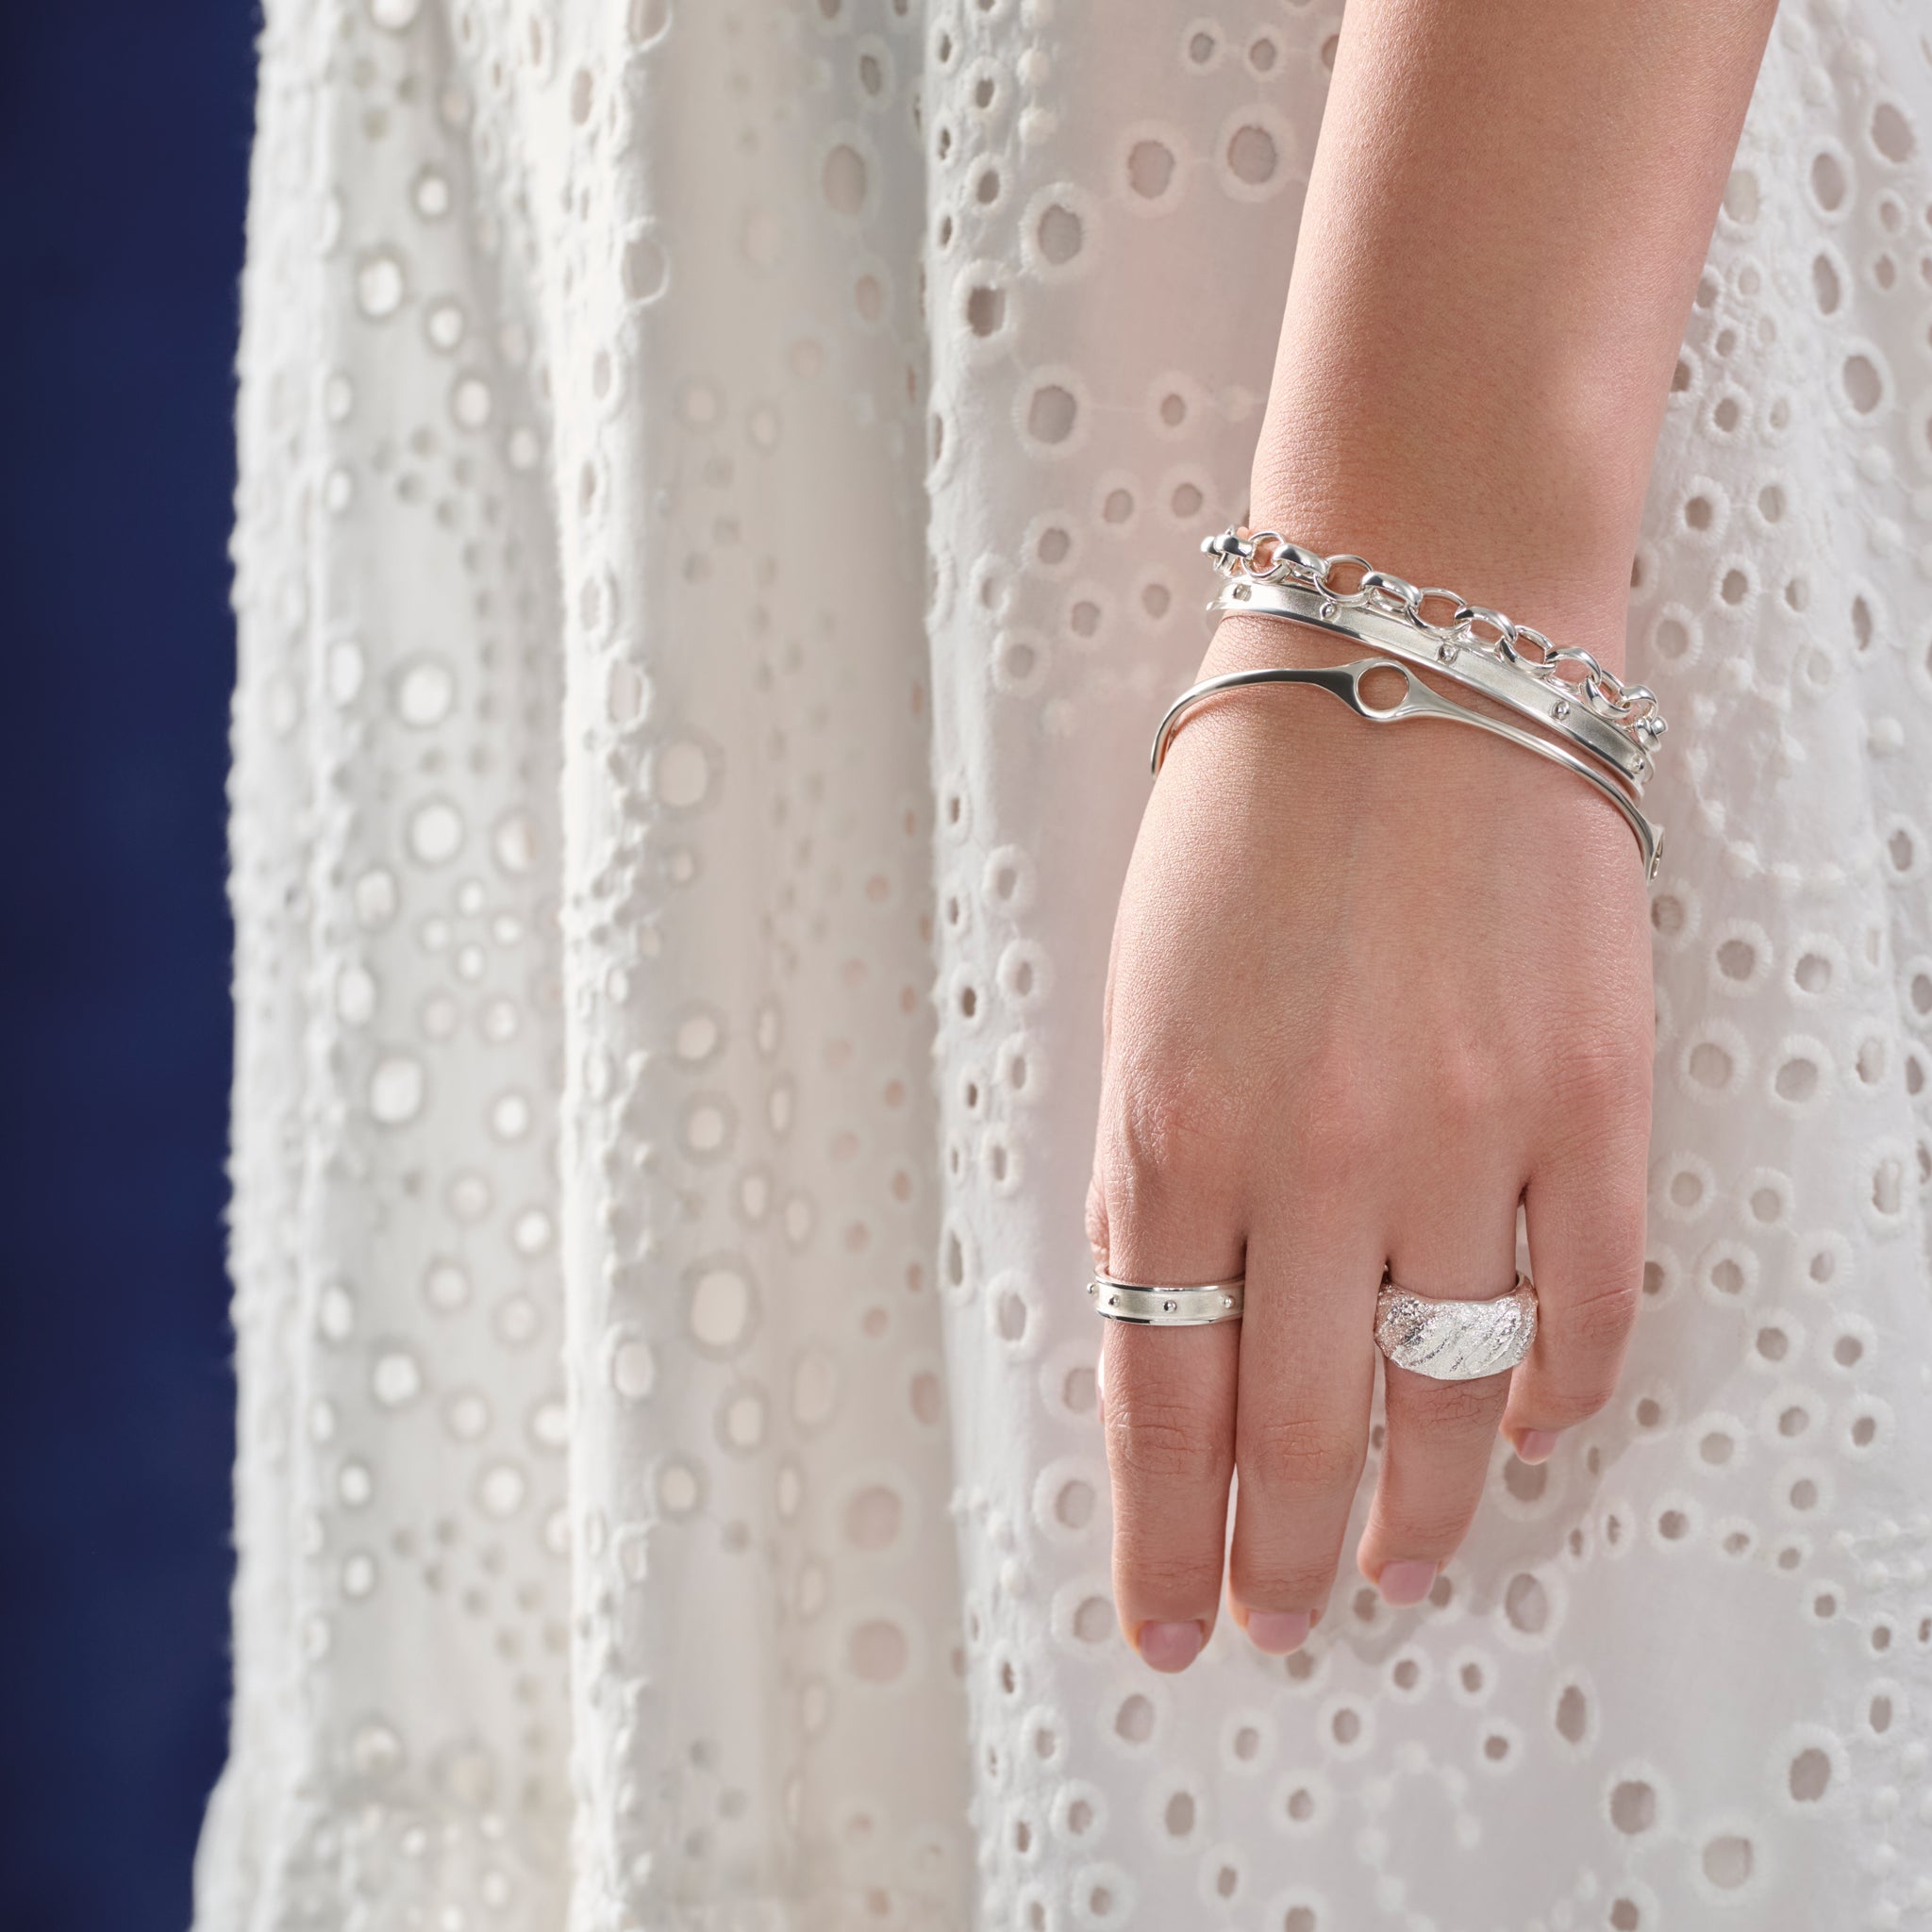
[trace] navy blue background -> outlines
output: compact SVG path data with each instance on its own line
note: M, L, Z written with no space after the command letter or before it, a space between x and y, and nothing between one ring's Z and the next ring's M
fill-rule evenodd
M0 6L0 1924L8 1932L182 1932L194 1837L223 1751L226 1713L232 1389L223 1226L230 1027L224 791L233 643L228 604L233 384L256 15L242 0L58 0Z

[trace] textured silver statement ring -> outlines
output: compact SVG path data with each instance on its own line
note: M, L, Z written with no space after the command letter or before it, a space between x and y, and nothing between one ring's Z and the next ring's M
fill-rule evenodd
M1377 1298L1374 1341L1389 1361L1421 1375L1442 1380L1471 1379L1509 1370L1528 1354L1538 1324L1538 1300L1531 1278L1519 1273L1513 1289L1484 1301L1425 1297L1385 1278Z
M1096 1312L1108 1319L1140 1325L1202 1325L1241 1318L1245 1277L1205 1285L1178 1287L1134 1284L1100 1274L1089 1281L1087 1291Z

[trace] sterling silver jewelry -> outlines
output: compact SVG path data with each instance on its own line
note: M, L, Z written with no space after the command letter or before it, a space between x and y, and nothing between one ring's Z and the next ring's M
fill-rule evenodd
M1528 1354L1538 1327L1538 1297L1529 1276L1519 1273L1512 1290L1487 1300L1442 1299L1417 1294L1386 1277L1377 1297L1374 1335L1376 1345L1391 1363L1432 1379L1461 1380L1489 1375L1513 1367Z
M1243 579L1228 583L1206 608L1215 622L1229 614L1253 613L1291 620L1355 641L1441 674L1570 739L1640 794L1655 768L1648 742L1561 691L1556 691L1525 663L1459 644L1454 634L1440 639L1370 607L1357 607L1299 583Z
M1349 553L1325 557L1270 529L1242 534L1233 527L1202 542L1220 574L1252 583L1298 584L1318 592L1325 605L1364 610L1394 620L1433 651L1444 667L1462 663L1470 654L1524 670L1548 690L1554 716L1566 723L1578 707L1617 727L1646 752L1654 752L1666 727L1654 692L1640 685L1626 686L1587 649L1556 646L1543 634L1497 611L1469 604L1454 591L1416 586ZM1451 606L1454 615L1447 625L1432 623L1422 612L1430 604ZM1353 590L1342 590L1337 573L1349 567L1361 573ZM1572 710L1557 714L1555 700L1568 699Z
M1150 760L1158 775L1175 728L1186 709L1218 692L1252 685L1298 683L1327 691L1365 720L1380 724L1417 718L1436 718L1475 726L1550 760L1583 778L1619 808L1636 835L1646 879L1655 878L1660 861L1663 834L1621 787L1579 755L1524 729L1455 703L1420 680L1407 665L1390 658L1362 658L1344 665L1321 667L1272 667L1226 674L1196 683L1173 703L1157 730ZM1361 685L1367 675L1385 671L1404 680L1404 696L1392 705L1376 705L1363 695Z
M1529 733L1465 707L1404 703L1387 709L1386 716L1457 715L1583 774L1623 812L1638 839L1647 879L1657 876L1663 834L1636 809L1665 727L1655 694L1642 685L1626 685L1586 649L1557 647L1541 633L1446 590L1417 586L1352 554L1322 555L1271 529L1247 533L1233 527L1201 543L1220 575L1232 580L1206 608L1211 623L1243 610L1281 618L1352 639L1441 674L1535 722L1540 730ZM1353 696L1330 686L1366 718L1356 678ZM1424 612L1447 608L1448 622L1435 622Z
M1202 1325L1241 1318L1244 1296L1244 1277L1201 1286L1171 1287L1132 1284L1101 1274L1089 1281L1088 1291L1096 1312L1108 1319L1139 1325Z

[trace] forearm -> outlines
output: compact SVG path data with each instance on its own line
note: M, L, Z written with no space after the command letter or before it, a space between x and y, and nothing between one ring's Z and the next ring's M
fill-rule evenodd
M1630 560L1668 385L1775 4L1768 0L1349 0L1307 199L1268 407L1254 460L1251 521L1502 608L1563 642L1584 642L1619 667Z

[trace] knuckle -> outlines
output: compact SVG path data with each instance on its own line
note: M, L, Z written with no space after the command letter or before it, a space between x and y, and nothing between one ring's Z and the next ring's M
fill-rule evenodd
M1236 1464L1243 1479L1273 1498L1306 1496L1323 1498L1352 1489L1359 1474L1361 1458L1359 1446L1313 1419L1284 1417L1237 1423Z
M1579 1364L1600 1362L1607 1365L1608 1380L1614 1382L1616 1368L1634 1323L1641 1295L1640 1283L1634 1276L1617 1276L1587 1288L1563 1304L1550 1336L1557 1352Z
M1330 1040L1318 1044L1302 1061L1288 1106L1288 1125L1297 1172L1316 1182L1355 1180L1386 1142L1387 1130L1378 1091L1366 1057L1349 1044Z
M1236 1099L1229 1082L1213 1080L1195 1063L1179 1062L1140 1074L1124 1073L1115 1080L1103 1134L1102 1215L1115 1233L1124 1224L1141 1224L1232 1207L1235 1174L1231 1154L1241 1143Z
M1576 1312L1588 1337L1621 1342L1634 1322L1641 1298L1641 1263L1606 1279L1577 1301Z
M1108 1222L1104 1190L1097 1174L1090 1179L1085 1204L1085 1231L1097 1266L1103 1262L1108 1252Z
M1149 1604L1181 1606L1211 1602L1220 1591L1221 1572L1218 1551L1190 1553L1168 1541L1142 1535L1116 1532L1113 1565L1120 1592Z
M1421 1395L1419 1421L1426 1430L1462 1437L1479 1429L1486 1433L1492 1427L1501 1407L1494 1377L1487 1376L1469 1380L1434 1382Z
M1254 1609L1311 1609L1324 1603L1334 1581L1335 1562L1320 1563L1285 1549L1261 1551L1238 1549L1230 1569L1230 1585L1242 1603Z
M1557 1117L1572 1123L1572 1138L1600 1143L1607 1133L1622 1134L1645 1120L1651 1104L1651 1058L1634 1052L1628 1038L1567 1040L1550 1058L1548 1091L1557 1103Z
M1635 1304L1635 1291L1619 1289L1607 1291L1566 1313L1565 1331L1538 1365L1531 1406L1540 1418L1559 1429L1588 1419L1605 1407L1616 1391Z
M1377 1504L1376 1524L1383 1542L1406 1555L1442 1557L1458 1547L1474 1517L1476 1503L1474 1497L1461 1504L1440 1498L1404 1498L1398 1494Z
M1644 1214L1641 1202L1607 1196L1578 1207L1562 1226L1557 1244L1560 1251L1582 1257L1577 1272L1553 1266L1541 1286L1540 1332L1529 1361L1522 1401L1512 1406L1524 1415L1533 1409L1539 1424L1563 1429L1595 1415L1613 1398L1641 1299ZM1551 1213L1546 1203L1543 1213L1546 1226ZM1532 1210L1532 1242L1537 1239Z
M1106 1425L1108 1459L1117 1485L1130 1490L1136 1484L1206 1486L1218 1478L1224 1484L1230 1464L1224 1420L1210 1414L1204 1405L1109 1383Z
M1437 1132L1455 1135L1482 1129L1496 1120L1507 1106L1507 1080L1492 1050L1482 1042L1464 1037L1439 1042L1433 1048L1429 1079L1430 1105Z

